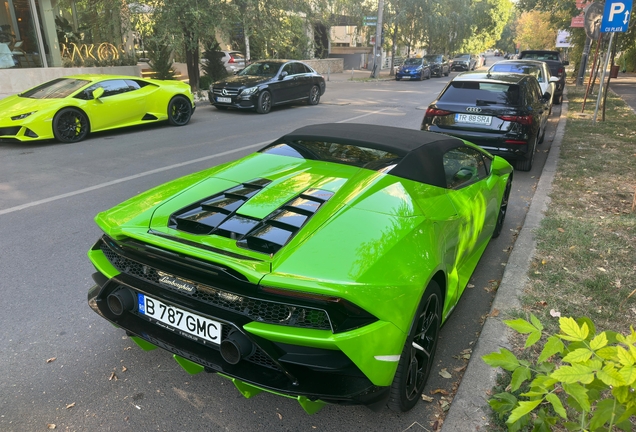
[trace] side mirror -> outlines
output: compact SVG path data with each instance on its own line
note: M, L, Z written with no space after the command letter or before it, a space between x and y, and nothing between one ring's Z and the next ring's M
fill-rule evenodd
M498 156L494 156L491 166L491 173L498 176L502 176L506 174L512 173L513 169L511 165L504 159Z
M279 79L280 80L281 80L285 78L287 75L288 77L288 72L284 71L280 74Z
M564 61L561 63L565 66L568 66L569 65L569 61Z
M549 82L553 82L555 83L559 81L559 78L556 76L551 76L549 80Z
M98 99L104 94L104 89L101 87L99 87L92 92L93 99L97 100Z

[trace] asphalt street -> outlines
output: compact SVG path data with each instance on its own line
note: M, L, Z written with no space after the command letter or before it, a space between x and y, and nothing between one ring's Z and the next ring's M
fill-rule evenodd
M425 390L435 401L420 403L409 413L397 414L385 409L375 413L363 407L329 406L309 417L294 400L264 393L248 400L242 397L230 382L214 374L187 375L165 351L142 352L126 335L93 313L85 302L93 269L85 254L100 235L92 217L131 196L180 176L244 156L292 129L309 124L332 122L356 122L418 129L426 106L436 97L448 78L436 78L421 82L391 81L353 82L343 75L331 76L320 106L301 105L277 108L267 115L232 111L219 111L205 103L199 104L190 124L180 129L161 124L97 134L80 143L64 145L52 142L27 145L0 143L0 293L4 300L0 323L0 431L45 430L50 423L60 430L206 430L245 431L268 430L381 431L430 430L445 401L440 398L457 386L467 363L466 354L473 349L507 262L512 245L523 223L556 132L560 108L554 108L544 144L540 146L532 172L516 172L511 202L502 236L491 242L456 310L442 329L435 367ZM442 368L453 377L441 377Z

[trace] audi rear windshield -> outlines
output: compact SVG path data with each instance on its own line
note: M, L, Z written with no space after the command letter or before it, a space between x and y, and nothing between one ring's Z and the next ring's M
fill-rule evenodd
M464 104L474 106L480 106L501 105L515 107L519 106L520 102L520 92L519 85L515 84L469 81L456 81L451 83L443 94L439 97L438 101L446 103Z
M80 79L58 78L21 93L19 96L28 98L39 99L49 99L64 98L73 94L78 90L90 83L90 81Z

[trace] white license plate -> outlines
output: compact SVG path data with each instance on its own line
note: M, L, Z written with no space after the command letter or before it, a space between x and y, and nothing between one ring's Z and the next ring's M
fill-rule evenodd
M455 115L455 121L458 123L469 123L474 124L491 125L492 116L477 115L469 114L461 114L459 113Z
M217 97L217 102L226 103L231 103L232 101L232 99L227 97Z
M162 323L186 333L216 344L220 344L222 326L218 321L211 320L164 303L156 299L138 293L138 309L140 313Z

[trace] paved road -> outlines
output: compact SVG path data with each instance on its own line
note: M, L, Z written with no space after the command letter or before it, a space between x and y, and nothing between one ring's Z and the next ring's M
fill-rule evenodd
M435 97L447 79L434 79L422 82L360 82L330 81L327 93L319 106L297 106L276 109L266 116L243 112L220 112L206 104L199 107L188 127L154 126L97 134L78 144L41 143L32 145L0 144L0 294L4 302L0 322L0 431L44 430L47 424L56 424L58 430L215 430L238 431L267 430L388 431L419 430L418 424L429 428L437 411L440 394L435 394L436 403L420 403L410 412L399 416L386 409L376 413L362 407L327 406L315 416L307 416L295 401L264 393L246 401L227 381L213 374L186 375L166 351L141 352L126 336L93 313L86 304L86 293L91 284L92 267L85 254L100 234L92 219L95 214L137 193L181 175L245 155L293 128L308 124L341 121L419 128L424 108ZM483 315L488 312L494 293L490 288L500 279L515 232L523 220L555 130L549 129L532 172L516 173L512 203L503 235L491 243L455 312L442 330L440 347L426 393L439 388L449 392L460 376L465 361L456 357L475 342ZM453 374L453 379L443 379L438 373L443 367ZM550 122L553 126L560 111L555 109Z

